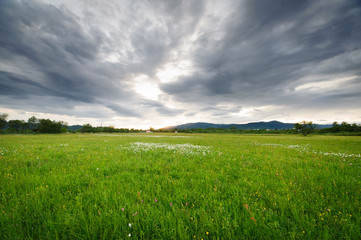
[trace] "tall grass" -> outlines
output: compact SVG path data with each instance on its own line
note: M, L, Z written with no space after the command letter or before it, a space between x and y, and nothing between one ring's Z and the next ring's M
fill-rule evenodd
M200 134L182 135L154 135L150 134L120 135L107 135L86 134L82 135L70 135L0 136L0 239L246 239L250 238L257 239L361 239L361 193L361 137L323 136L306 137L285 135L204 135Z

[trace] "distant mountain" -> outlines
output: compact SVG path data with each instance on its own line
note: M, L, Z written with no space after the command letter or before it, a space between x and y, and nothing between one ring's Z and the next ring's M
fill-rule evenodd
M80 125L72 125L70 126L66 126L67 129L72 131L76 131L81 128L83 127Z
M255 122L244 124L217 124L202 122L192 123L188 123L175 126L168 127L162 128L165 129L174 129L176 128L181 130L186 129L190 129L194 128L195 129L199 128L203 129L210 128L218 128L231 129L229 128L234 127L237 129L242 129L246 130L255 129L291 129L294 127L294 123L284 123L277 121L272 121L268 122ZM331 127L331 125L319 125L318 124L319 128Z

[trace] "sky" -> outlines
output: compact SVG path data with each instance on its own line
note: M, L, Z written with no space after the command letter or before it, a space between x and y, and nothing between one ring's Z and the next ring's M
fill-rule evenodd
M259 0L195 0L143 0L92 0L0 0L0 113L9 113L9 119L27 119L33 116L65 121L70 125L90 123L94 126L114 126L120 128L158 128L192 122L229 123L241 123L276 120L292 123L305 120L323 124L338 121L361 124L361 2L357 0L323 0L301 1L279 0L275 1Z

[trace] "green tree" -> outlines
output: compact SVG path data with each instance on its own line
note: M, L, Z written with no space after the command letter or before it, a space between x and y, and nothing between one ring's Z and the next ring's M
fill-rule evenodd
M348 122L343 121L345 122L342 122L340 127L340 131L347 132L352 132L352 125L347 123Z
M27 122L28 124L28 128L31 130L36 130L36 128L37 128L39 124L39 120L34 116L33 116L29 118Z
M94 131L94 127L93 129L92 125L88 124L84 124L80 130L79 131L83 133L88 132L93 132Z
M61 121L57 122L61 124L61 128L60 132L63 133L68 132L68 127L67 129L68 123L63 121Z
M340 126L336 120L335 122L333 122L331 130L333 132L339 132L340 130Z
M317 126L318 125L314 124L311 120L310 122L303 121L299 123L296 123L294 127L295 127L296 130L305 136L306 136L312 132L314 132Z
M355 123L354 123L350 126L352 126L352 131L354 132L358 132L360 128L361 131L361 128Z
M26 121L20 120L9 120L8 125L10 129L10 131L16 131L17 134L21 128L22 130L25 122Z
M4 114L0 114L0 131L5 127L7 123L7 119L8 115L7 113L2 113Z
M63 127L63 122L59 122L53 121L49 119L41 119L39 120L38 131L41 133L61 133L62 125Z
M22 129L22 133L25 133L28 128L29 130L29 126L28 122L27 122L23 120L20 122L22 122L21 129Z

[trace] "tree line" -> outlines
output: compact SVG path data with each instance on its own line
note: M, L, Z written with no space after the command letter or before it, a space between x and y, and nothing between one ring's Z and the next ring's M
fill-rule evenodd
M77 130L78 132L85 133L138 133L143 131L139 129L138 129L130 128L132 129L124 128L116 128L113 126L109 126L105 127L101 126L93 127L92 125L88 124L83 124L82 127Z
M34 116L30 118L26 121L22 120L11 120L7 121L8 114L0 114L0 131L4 133L58 133L67 132L67 123L62 121L55 121L48 119L39 119Z
M355 124L357 123L350 124L346 122L338 123L339 122L334 122L330 128L324 128L319 130L318 132L321 133L341 133L345 132L345 133L349 132L350 133L354 133L361 132L361 125Z
M90 124L85 124L74 129L68 125L65 121L56 121L48 119L39 119L34 116L30 118L26 121L22 120L11 120L7 121L8 114L0 114L0 133L57 133L74 132L87 133L139 133L145 131L140 129L116 128L113 126L100 126L95 127ZM361 126L355 123L351 124L344 122L340 123L334 122L330 128L318 128L316 123L303 121L295 124L293 129L251 129L247 130L243 129L238 129L234 127L227 128L210 128L202 129L204 128L181 129L155 129L150 126L150 132L168 132L191 133L229 133L240 134L244 133L257 134L265 134L269 133L274 134L296 134L300 133L305 136L311 133L324 134L338 134L361 135Z
M68 132L75 133L77 132L86 133L138 133L143 131L138 129L116 128L114 126L98 127L94 127L89 124L85 124L80 127L73 130L69 127L67 123L63 121L56 121L48 119L39 119L34 116L30 118L26 121L22 120L11 120L7 121L8 114L4 113L5 114L0 114L0 132L3 133L63 133Z
M310 133L323 134L334 134L357 135L361 135L361 125L357 125L356 123L350 124L346 122L342 122L340 125L337 121L333 123L332 127L326 128L321 128L316 124L312 122L303 121L295 124L293 129L238 129L234 127L228 128L205 128L177 129L178 128L170 129L163 129L155 130L155 132L173 132L175 131L185 133L236 133L240 134L244 133L255 134L301 134L305 136L309 135Z

